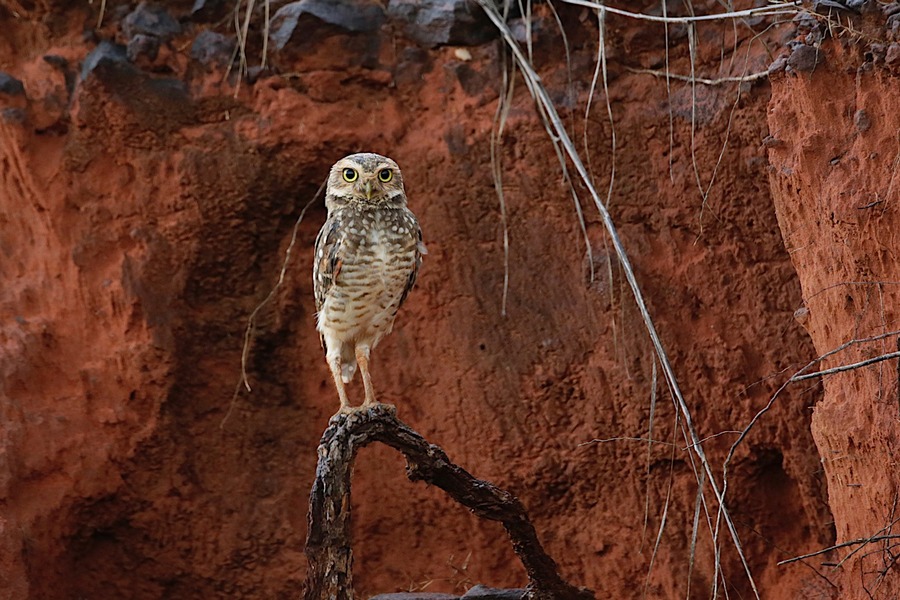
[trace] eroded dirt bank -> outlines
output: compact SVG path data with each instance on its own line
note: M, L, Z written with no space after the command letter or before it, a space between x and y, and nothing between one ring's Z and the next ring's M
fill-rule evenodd
M100 28L97 2L50 2L0 8L0 69L14 80L0 88L0 392L0 593L10 598L288 598L303 592L306 503L319 436L338 404L316 336L309 264L324 206L313 204L300 225L285 284L262 313L249 365L253 392L241 395L224 425L238 377L245 319L274 285L297 217L337 158L360 149L388 154L400 164L430 249L416 289L374 359L373 376L382 400L398 405L400 416L471 472L518 493L566 578L610 598L708 597L714 575L710 534L701 517L696 564L689 561L697 485L668 393L655 380L651 348L593 208L584 205L595 278L570 193L524 85L518 80L501 146L509 232L509 305L502 316L504 265L501 213L491 172L490 139L501 88L502 55L492 36L430 47L399 13L388 13L379 27L361 32L302 15L303 33L272 49L271 67L236 86L223 76L233 45L231 4L167 4L178 25L150 35L135 26L134 5L109 2ZM711 459L718 468L739 431L801 365L847 341L893 330L897 123L897 82L883 63L858 73L863 51L824 40L817 69L695 89L639 71L665 68L664 30L641 22L609 17L607 34L610 98L617 140L615 192L611 208ZM728 500L756 583L765 598L852 598L877 584L876 598L897 595L892 571L876 583L870 554L836 573L776 562L844 540L871 535L895 518L896 377L889 363L786 388L740 447L729 469ZM353 478L357 595L398 590L461 592L475 583L519 587L525 577L498 525L479 522L435 490L407 483L400 457L375 446L361 453ZM598 188L606 190L612 157L604 96L596 93L585 136L583 116L595 70L597 19L586 9L561 5L571 60L547 8L538 9L533 56L548 88L589 153ZM794 26L753 20L736 28L722 24L697 27L697 72L712 78L764 72L795 36ZM724 578L731 594L752 593L735 551L722 537ZM690 73L687 28L669 30L670 71ZM829 362L828 367L891 350L891 339ZM254 25L249 63L259 65L259 32ZM654 445L645 444L652 411Z
M829 43L823 63L809 76L779 79L774 85L769 109L771 182L779 224L803 290L804 304L799 315L819 354L829 353L853 340L877 339L853 344L817 366L816 370L865 361L899 349L896 335L882 336L897 329L900 273L897 250L900 149L900 83L877 49L864 54L854 44ZM900 435L898 428L898 369L893 361L834 374L824 380L824 395L813 411L812 429L828 482L829 502L839 542L894 534L898 499L897 454ZM891 540L883 540L860 550L839 574L844 597L898 597L900 590Z

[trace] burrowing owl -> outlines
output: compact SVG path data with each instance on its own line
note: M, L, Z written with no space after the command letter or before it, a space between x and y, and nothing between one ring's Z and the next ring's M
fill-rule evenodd
M341 404L340 413L353 412L343 385L352 381L358 364L366 391L363 409L376 403L369 371L369 353L391 329L398 310L414 285L425 248L422 242L422 233L416 218L408 208L400 168L391 158L369 153L346 156L331 167L326 190L327 220L317 236L313 269L313 279L318 316L317 325Z

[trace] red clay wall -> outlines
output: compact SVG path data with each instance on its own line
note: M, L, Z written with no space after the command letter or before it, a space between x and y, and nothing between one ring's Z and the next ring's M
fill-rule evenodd
M80 64L100 39L122 39L122 10L112 2L98 31L96 3L64 2L0 8L0 68L24 83L25 95L0 94L0 387L0 588L10 598L288 598L302 593L306 504L320 434L338 404L316 335L310 276L311 247L325 210L315 203L301 223L284 284L261 316L248 366L253 392L241 394L224 424L238 379L245 321L276 281L294 222L336 159L360 149L388 154L399 162L429 249L417 286L372 362L376 390L414 427L471 472L519 494L566 577L607 597L685 597L708 597L713 578L711 537L701 517L697 562L690 573L689 551L697 485L668 393L657 385L652 448L630 439L583 445L592 439L647 438L653 385L653 353L594 209L584 206L596 277L592 279L570 192L523 83L518 81L501 149L509 228L509 311L501 315L504 262L500 210L491 175L490 136L498 103L500 62L497 43L468 47L472 60L452 47L420 49L391 20L374 34L351 34L320 23L305 42L273 53L274 70L235 89L220 70L190 58L191 41L204 29L228 32L230 8L207 24L174 2L184 30L135 67L103 64L81 81ZM609 18L610 96L618 144L612 211L696 421L707 452L718 468L736 435L798 367L849 339L895 330L894 240L898 144L897 83L885 69L855 72L865 58L830 41L821 48L827 59L816 71L693 89L673 80L668 101L665 80L632 69L665 67L663 30L639 21ZM755 578L764 598L849 598L874 585L872 555L824 578L805 565L775 566L778 560L875 532L891 520L896 486L890 459L897 440L895 362L788 387L743 443L730 468L728 499ZM361 453L353 476L357 595L396 590L460 591L471 585L521 586L524 575L498 525L482 523L432 489L406 482L401 458L375 446ZM598 24L585 9L561 7L571 53L571 74L552 14L541 8L534 60L581 142L586 137L598 188L605 191L612 159L604 96L597 94L584 137L582 117L594 68ZM698 27L698 73L716 78L764 71L795 31L755 22ZM721 539L729 593L748 595L750 588L729 541ZM671 71L690 73L686 29L670 28ZM888 339L827 363L831 366L893 349ZM652 549L668 497L667 523L651 570ZM862 108L870 121L864 132L853 116Z

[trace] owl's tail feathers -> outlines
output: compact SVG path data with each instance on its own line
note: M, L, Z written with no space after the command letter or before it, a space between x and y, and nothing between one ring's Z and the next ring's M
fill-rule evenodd
M357 363L354 352L350 344L345 344L342 349L341 364L341 376L343 383L347 384L352 381L357 370Z
M357 368L357 364L354 358L353 363L347 364L342 364L341 369L341 375L342 381L346 384L351 382L356 372Z

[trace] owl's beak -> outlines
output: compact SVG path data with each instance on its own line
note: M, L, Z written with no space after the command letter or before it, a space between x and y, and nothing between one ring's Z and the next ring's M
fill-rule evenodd
M371 200L372 194L372 181L370 180L365 182L365 191L367 200Z

